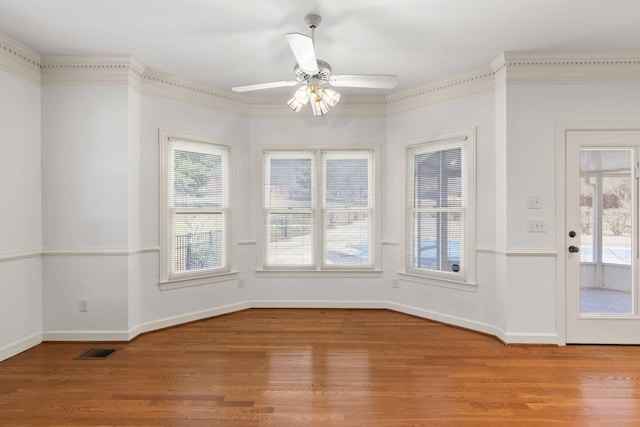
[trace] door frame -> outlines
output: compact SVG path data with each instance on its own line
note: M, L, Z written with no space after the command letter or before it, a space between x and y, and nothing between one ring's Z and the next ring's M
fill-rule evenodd
M566 132L571 131L627 131L631 130L640 131L640 121L556 121L555 148L555 219L556 261L556 290L557 312L556 316L557 340L558 345L567 345L566 328L566 237L568 230L566 223L566 209L565 205L566 193L565 167L566 163Z

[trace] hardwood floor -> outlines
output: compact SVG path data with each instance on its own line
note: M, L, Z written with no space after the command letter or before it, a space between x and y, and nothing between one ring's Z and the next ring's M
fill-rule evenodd
M0 363L0 426L189 426L261 427L292 426L485 426L514 425L637 426L640 422L640 347L610 346L506 346L491 337L394 312L378 310L252 309L143 335L129 344L45 343ZM122 349L105 360L74 360L89 348L112 347Z

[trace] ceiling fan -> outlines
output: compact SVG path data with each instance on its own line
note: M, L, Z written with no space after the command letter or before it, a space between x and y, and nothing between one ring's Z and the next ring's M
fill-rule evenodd
M301 111L302 107L310 102L313 115L324 115L329 111L329 107L335 106L340 101L340 94L336 91L322 86L365 88L392 89L398 84L398 77L394 75L368 74L332 75L332 68L327 62L317 59L314 46L315 30L321 22L321 17L316 14L305 15L305 21L311 30L311 36L298 33L287 33L286 37L297 62L294 67L294 80L288 80L233 87L232 90L236 92L244 92L290 86L302 85L288 102L288 106L296 112Z

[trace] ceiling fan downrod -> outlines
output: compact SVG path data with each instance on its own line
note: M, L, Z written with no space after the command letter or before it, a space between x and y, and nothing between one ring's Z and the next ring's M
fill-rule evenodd
M321 22L322 20L321 16L316 14L307 14L304 19L308 26L311 30L311 34L312 42L315 48L315 30Z

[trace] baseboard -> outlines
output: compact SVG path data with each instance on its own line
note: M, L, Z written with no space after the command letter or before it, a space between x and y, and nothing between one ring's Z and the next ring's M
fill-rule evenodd
M252 308L251 302L247 301L242 303L233 304L181 315L157 320L141 324L132 329L128 333L128 340L130 340L141 334L190 322L218 316Z
M81 331L47 331L43 332L43 341L67 341L90 342L125 342L129 341L129 335L128 331L99 331L83 330Z
M157 320L141 324L129 330L121 331L50 331L44 332L43 341L118 341L127 342L144 333L179 325L190 322L217 316L251 308L250 302L241 303L224 306Z
M416 307L389 302L387 307L391 310L406 314L412 315L418 317L468 329L494 336L497 336L497 329L492 325L480 322L473 321L466 319Z
M255 300L250 302L251 308L300 308L355 309L389 309L389 303L385 301L329 300Z
M16 355L38 345L43 341L43 337L42 333L37 333L30 336L9 344L1 348L0 349L0 362Z
M560 338L558 334L554 333L505 333L502 331L495 335L506 344L533 344L556 345L565 345L565 343L560 342Z
M48 331L29 338L0 349L0 361L38 344L42 341L120 341L127 342L144 333L175 326L186 323L218 316L252 308L315 308L338 309L386 309L475 331L494 336L506 344L552 344L557 345L559 337L556 333L507 333L492 325L417 307L385 301L349 300L253 300L214 308L172 317L157 320L141 324L127 331Z

